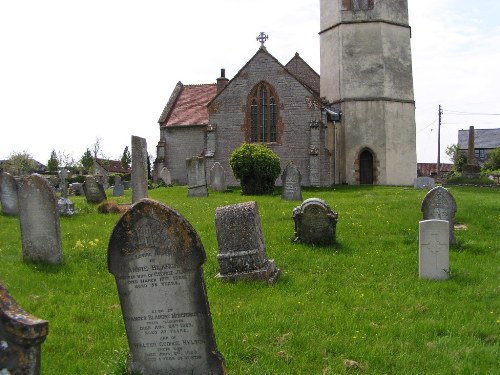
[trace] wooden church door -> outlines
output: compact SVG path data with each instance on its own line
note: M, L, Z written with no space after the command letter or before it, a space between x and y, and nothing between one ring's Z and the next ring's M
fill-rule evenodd
M369 185L373 185L373 157L372 153L368 150L364 150L360 156L359 162L360 184Z

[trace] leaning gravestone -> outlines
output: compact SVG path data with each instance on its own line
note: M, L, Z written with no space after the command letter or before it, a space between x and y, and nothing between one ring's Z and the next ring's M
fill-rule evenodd
M216 277L229 281L235 281L244 279L249 280L261 280L271 283L275 281L281 271L275 265L274 260L268 260L266 254L264 240L262 233L261 224L256 202L247 202L234 205L219 207L216 209L215 220L219 253L217 257L220 269L220 273Z
M300 172L293 162L289 162L286 167L281 176L282 182L282 199L292 201L302 201L301 186L301 176Z
M215 162L211 169L210 170L210 182L212 190L217 191L225 191L227 188L226 180L225 175L225 171L221 164L219 162Z
M419 223L419 277L427 279L438 280L448 279L449 275L449 225L448 221L442 220L426 220Z
M199 237L187 220L175 211L160 203L147 199L143 199L131 207L117 223L112 233L108 248L108 269L115 277L130 350L129 372L136 374L225 374L224 360L217 350L203 275L202 266L206 258L203 246Z
M48 333L48 322L33 316L24 311L9 294L2 284L0 284L0 375L16 374L27 375L39 375L41 366L41 345L45 340Z
M434 188L435 186L435 179L431 177L418 177L414 179L414 188L417 189L425 189L429 190Z
M103 185L99 182L97 178L93 176L86 176L85 180L83 184L83 189L86 199L88 203L100 203L107 199L107 197Z
M457 208L455 200L448 190L440 186L437 186L428 192L424 198L421 205L421 210L423 214L423 220L429 220L434 219L441 220L445 220L449 222L449 244L455 244L456 242L454 231L454 219Z
M186 160L186 166L188 178L188 197L207 197L208 195L205 167L205 159L202 157L193 157Z
M19 211L18 206L18 184L16 180L13 176L6 172L2 172L0 179L0 199L2 206L2 213L6 215L18 215Z
M113 190L112 195L116 197L123 196L124 194L124 186L121 181L121 176L117 175L116 174L115 178Z
M166 186L168 186L172 184L171 174L168 168L164 167L160 170L159 176L162 180Z
M43 261L54 264L60 264L63 260L58 209L55 195L47 180L36 174L23 178L19 188L19 216L22 242L23 258L26 261Z
M293 210L293 217L295 225L295 241L315 245L328 245L336 243L336 226L338 219L338 214L334 211L322 200L318 198L309 198Z
M148 178L147 161L148 157L147 152L147 146L146 139L136 136L131 136L132 154L132 169L131 176L132 198L132 204L148 196Z

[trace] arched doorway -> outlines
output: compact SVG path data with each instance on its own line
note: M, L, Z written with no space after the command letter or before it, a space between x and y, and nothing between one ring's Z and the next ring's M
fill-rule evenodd
M360 172L359 180L360 184L365 185L372 185L374 181L373 154L369 150L365 150L360 154L359 161L359 174Z

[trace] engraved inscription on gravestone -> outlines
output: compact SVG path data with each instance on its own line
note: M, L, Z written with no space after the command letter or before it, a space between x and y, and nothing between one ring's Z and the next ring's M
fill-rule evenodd
M186 160L186 166L188 178L188 197L207 197L208 195L205 167L205 161L204 157L193 157Z
M83 189L86 199L88 203L100 203L107 199L104 189L103 185L99 182L97 178L93 176L86 176L85 180L83 184Z
M301 176L300 172L293 162L289 162L281 176L282 180L282 199L294 201L292 200L302 201L301 186Z
M336 243L336 226L338 219L338 214L330 208L326 202L318 198L309 198L293 210L293 217L295 225L295 241L305 243L317 245L329 245Z
M143 199L131 207L123 216L113 230L108 249L108 269L115 276L131 355L129 371L140 374L224 374L224 360L217 350L201 266L205 260L205 253L200 239L190 224L177 212L162 204L148 199Z
M429 220L433 219L440 220L445 220L449 222L449 244L455 244L456 242L454 231L454 219L457 208L455 200L448 190L440 186L437 186L429 191L424 198L421 205L421 210L423 214L423 220Z
M443 220L426 220L419 223L419 277L428 279L439 280L449 279L449 241L448 230L449 226L447 221Z

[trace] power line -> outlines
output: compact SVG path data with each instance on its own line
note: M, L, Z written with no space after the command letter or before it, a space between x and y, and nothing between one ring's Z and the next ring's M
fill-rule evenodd
M424 130L433 125L438 121L436 120L434 120L423 128L418 130L417 133L419 133Z
M481 113L467 112L459 111L447 110L443 113L454 115L466 115L485 116L500 116L500 113Z

